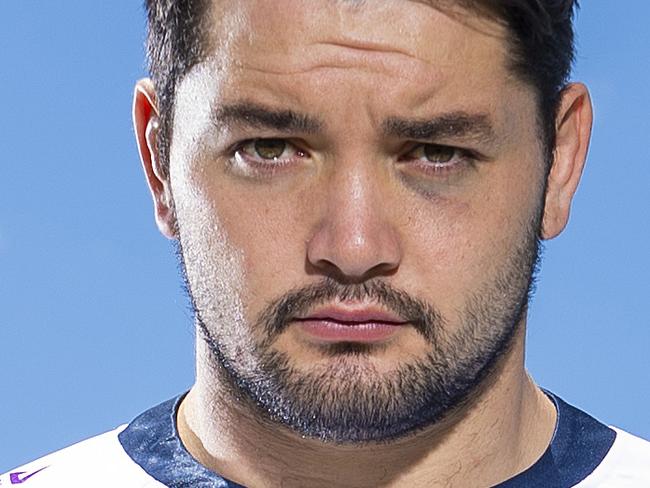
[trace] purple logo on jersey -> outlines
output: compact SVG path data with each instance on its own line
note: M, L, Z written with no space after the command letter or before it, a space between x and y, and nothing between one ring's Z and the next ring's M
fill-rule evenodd
M22 484L26 482L33 476L37 474L47 468L47 466L40 469L29 474L26 472L18 472L10 473L10 481L12 485Z

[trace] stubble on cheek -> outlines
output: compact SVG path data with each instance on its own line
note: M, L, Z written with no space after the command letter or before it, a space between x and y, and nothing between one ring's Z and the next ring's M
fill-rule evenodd
M221 226L211 202L194 201L177 204L177 215L179 231L179 242L188 291L196 317L197 325L203 326L210 325L209 333L223 343L236 346L238 355L249 353L254 349L250 343L244 308L246 289L242 254L230 244L226 233ZM177 196L177 201L184 199Z
M245 306L247 299L245 261L243 252L233 245L220 211L217 162L213 158L217 136L211 110L218 96L223 66L210 60L196 66L185 78L178 89L174 119L174 135L170 153L170 174L173 200L178 231L179 246L188 294L195 312L199 333L204 336L206 332L229 349L228 354L242 359L241 364L253 364L254 344L246 321ZM210 327L205 332L201 327Z

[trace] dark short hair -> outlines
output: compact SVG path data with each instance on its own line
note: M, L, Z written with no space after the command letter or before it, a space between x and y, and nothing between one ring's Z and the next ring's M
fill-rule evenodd
M534 88L538 97L538 112L543 146L550 164L555 143L555 121L561 93L568 80L574 58L574 41L573 18L579 0L454 0L446 0L443 4L455 4L488 17L504 25L510 34L509 40L511 68L520 78ZM164 168L168 167L170 146L172 135L173 114L176 88L190 69L206 57L208 48L206 41L209 18L208 11L211 0L145 0L148 18L147 52L150 72L157 94L157 102L160 115L160 132L158 138L158 152Z

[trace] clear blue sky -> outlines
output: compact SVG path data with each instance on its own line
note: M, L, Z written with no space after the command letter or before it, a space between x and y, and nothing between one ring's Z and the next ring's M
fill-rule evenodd
M190 387L193 376L192 322L169 243L157 233L132 134L130 108L133 82L144 74L143 42L145 21L139 2L102 2L83 0L52 2L26 0L0 3L0 348L0 472L130 420L141 411ZM590 84L596 107L594 139L588 165L566 234L547 245L539 289L530 312L528 366L539 383L606 421L650 439L650 317L648 313L650 257L650 31L647 26L650 4L644 0L611 1L587 0L577 22L579 55L574 78Z

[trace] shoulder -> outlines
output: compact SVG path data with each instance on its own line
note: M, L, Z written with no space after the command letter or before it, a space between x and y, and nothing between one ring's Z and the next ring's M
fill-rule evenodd
M46 487L69 488L93 487L98 488L118 487L131 488L156 488L164 486L144 472L126 453L119 441L118 436L125 426L89 439L54 453L15 469L10 472L0 476L0 487L5 488L20 485L29 488L42 488Z
M635 436L619 429L613 428L616 433L616 438L608 453L598 467L584 480L577 487L582 488L637 488L650 486L650 442Z

